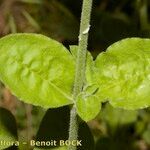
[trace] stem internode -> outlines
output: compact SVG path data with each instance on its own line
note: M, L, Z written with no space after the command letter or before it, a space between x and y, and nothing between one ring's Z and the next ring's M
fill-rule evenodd
M74 84L73 97L74 101L76 101L77 97L82 90L85 82L85 78L86 64L86 57L88 41L88 35L90 28L90 19L92 7L92 1L94 0L83 0L82 12L81 16L80 29L79 38L78 55L77 53L76 68L75 80ZM70 119L69 137L69 139L70 141L79 139L78 138L78 126L77 115L75 106L73 106L72 110L71 108ZM68 146L68 150L75 150L78 148L75 146L70 146L72 145Z

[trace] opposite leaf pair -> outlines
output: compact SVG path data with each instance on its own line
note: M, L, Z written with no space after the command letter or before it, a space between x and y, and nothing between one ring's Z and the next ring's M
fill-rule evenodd
M150 95L149 97L150 89L150 39L131 38L123 40L114 44L108 48L106 52L101 53L94 62L90 53L87 54L86 73L86 78L84 90L79 95L76 102L72 99L75 72L75 68L77 47L71 47L71 53L61 44L45 36L36 34L13 34L0 39L0 78L11 90L15 95L25 102L48 108L58 107L75 103L79 116L86 121L93 119L97 115L100 110L101 102L108 100L114 107L121 107L127 109L137 109L146 107L150 105Z

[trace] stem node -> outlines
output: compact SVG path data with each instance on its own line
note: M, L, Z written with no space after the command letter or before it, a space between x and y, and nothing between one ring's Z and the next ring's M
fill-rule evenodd
M77 98L77 97L82 90L85 83L85 79L86 63L86 56L88 41L88 35L90 28L90 19L92 7L92 1L94 0L83 0L82 12L81 17L80 29L79 40L79 45L77 57L76 64L76 70L74 86L73 93L73 98L75 102ZM77 115L75 106L73 106L72 110L71 108L70 119L69 137L69 139L70 141L79 139L78 138L78 128ZM75 150L78 148L75 146L70 146L72 145L68 146L68 150Z

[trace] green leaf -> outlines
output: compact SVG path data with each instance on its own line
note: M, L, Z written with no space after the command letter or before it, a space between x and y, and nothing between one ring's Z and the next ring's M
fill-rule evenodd
M129 38L118 42L112 45L108 48L106 52L101 53L97 58L95 62L95 81L93 81L99 85L99 98L102 100L109 100L110 103L115 107L119 107L127 109L137 109L147 107L150 105L150 75L149 77L150 71L150 39L133 38Z
M2 150L11 146L8 144L6 144L6 142L12 144L17 141L17 131L16 122L14 116L7 110L3 108L0 108L0 141L2 141L2 144L0 144L0 150Z
M101 108L101 105L99 99L94 95L86 95L85 93L81 93L77 98L76 104L77 110L78 115L85 121L89 121L95 118L99 112Z
M73 103L72 98L72 92L74 77L75 64L71 55L63 45L49 38L42 35L34 34L13 34L0 39L0 54L1 52L0 59L0 78L11 90L15 95L25 102L41 106L46 108L55 107L66 105Z
M60 146L59 141L62 140L66 140L68 139L68 135L70 116L70 110L68 106L64 106L59 108L49 109L46 113L41 123L35 140L38 141L47 141L56 140L56 146L52 146L54 145L47 147L36 147L42 150L43 149L58 150L65 150L66 147ZM76 150L93 150L94 148L94 140L90 130L88 126L85 122L79 122L78 140L82 140L82 146L78 146L78 149Z
M119 108L115 108L110 105L111 104L107 104L102 110L100 116L101 117L106 121L108 125L112 127L116 127L117 128L118 126L130 124L136 122L138 116L138 112L135 110L136 111L130 110L126 110Z
M70 47L70 51L72 55L74 58L75 60L77 58L78 48L78 46L76 45L71 45Z

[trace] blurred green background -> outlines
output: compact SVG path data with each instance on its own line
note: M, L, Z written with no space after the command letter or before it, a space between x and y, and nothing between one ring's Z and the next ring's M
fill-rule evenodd
M80 19L82 0L0 0L0 37L1 37L10 33L25 32L41 33L63 43L67 48L70 45L78 44L78 39ZM121 39L129 37L150 37L150 0L92 0L94 1L92 14L91 27L89 38L89 43L88 48L95 58L100 52L105 50L109 45ZM108 104L103 104L102 112L92 121L88 123L92 131L94 138L97 143L96 146L96 150L150 150L150 108L137 111L127 111L120 109L114 109ZM19 137L20 140L29 140L34 138L42 118L45 112L42 108L25 104L17 100L3 84L0 84L0 106L8 109L13 113L17 121Z

